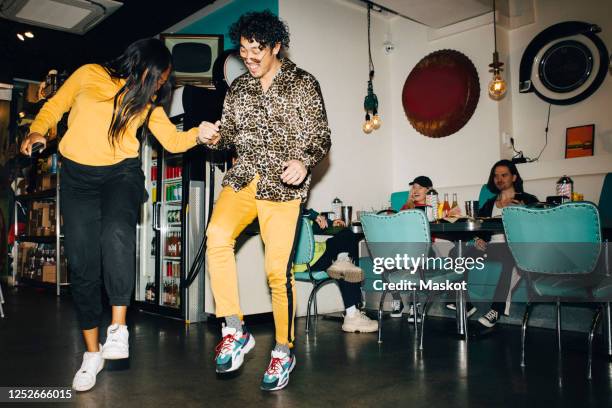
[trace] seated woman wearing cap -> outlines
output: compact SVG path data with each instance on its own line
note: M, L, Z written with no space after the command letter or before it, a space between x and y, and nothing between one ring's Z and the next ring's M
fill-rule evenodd
M411 187L408 199L405 204L401 207L400 211L412 209L420 209L425 211L427 206L426 201L427 193L433 188L433 184L430 178L426 176L419 176L409 183ZM391 317L401 317L402 315L404 306L399 292L392 292L392 306ZM414 319L414 313L412 305L410 305L408 321L413 323ZM457 216L460 214L460 208L455 206L448 215ZM431 236L432 241L451 243L449 241L437 238ZM432 248L432 255L440 256L440 254L436 252L436 248ZM446 251L450 251L450 247L447 247ZM417 308L419 308L421 304L417 303Z
M410 191L409 196L405 204L401 207L400 211L417 208L420 209L425 210L426 206L426 194L433 186L431 179L426 176L418 176L409 184L411 187Z

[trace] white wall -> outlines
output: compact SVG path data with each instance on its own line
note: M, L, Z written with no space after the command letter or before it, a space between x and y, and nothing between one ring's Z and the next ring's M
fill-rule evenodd
M373 57L376 73L374 81L374 89L379 101L379 109L383 122L381 128L368 135L364 134L361 129L365 115L363 104L367 89L368 69L366 9L340 0L279 0L279 16L287 22L291 33L290 57L296 64L313 74L319 81L323 93L332 134L332 148L327 160L314 171L319 181L314 185L308 205L316 209L331 210L331 202L336 196L356 210L378 208L384 203L391 190L392 165L390 161L392 126L392 111L391 88L389 80L390 60L383 52L382 45L387 29L387 21L376 13L372 15L372 31Z
M547 27L555 23L568 20L580 20L599 24L602 28L601 38L612 48L612 3L608 0L535 0L535 23L507 31L498 26L498 47L502 61L506 64L505 76L510 90L502 101L496 102L488 97L486 88L491 76L488 71L493 49L493 25L489 24L432 40L431 29L399 17L391 19L392 37L397 46L391 62L391 83L393 118L393 190L403 190L415 175L428 174L440 192L457 192L460 200L476 199L481 185L485 182L491 165L501 158L511 158L512 151L501 144L501 132L507 132L514 137L517 148L530 157L535 157L543 145L547 105L533 94L518 94L518 72L522 52L534 36ZM612 155L603 148L603 138L607 133L612 139L612 116L609 111L612 100L612 78L607 74L604 84L594 95L581 103L565 107L552 105L549 142L539 162L520 165L519 169L526 181L525 189L536 194L542 199L553 194L555 181L564 173L574 177L576 191L584 193L585 199L597 202L605 172L612 172ZM476 67L480 78L481 95L476 111L465 127L453 135L440 139L431 139L419 134L413 129L405 116L401 102L401 91L406 77L419 60L430 52L446 48L455 49L467 55ZM596 124L595 157L564 160L565 131L567 127L591 123Z
M486 87L489 80L488 65L491 59L493 44L492 30L490 26L483 26L464 32L428 42L428 28L424 26L396 16L391 22L393 41L397 46L392 56L391 77L391 88L393 104L393 186L395 190L407 189L410 181L416 176L423 174L430 176L438 190L453 186L481 183L492 162L500 157L498 136L499 125L498 104L488 97ZM455 134L442 138L429 138L419 133L411 126L403 110L401 94L405 80L412 69L427 54L442 49L452 49L462 52L474 63L479 76L481 89L479 102L473 116L464 127Z
M612 46L612 2L608 0L537 0L535 3L536 23L510 31L510 53L512 76L518 78L520 60L524 50L534 36L549 26L563 21L574 20L597 24L603 29L598 35L607 46L610 53ZM568 106L552 105L549 130L549 142L541 157L542 162L560 160L564 158L565 140L565 130L569 127L594 123L596 128L595 143L595 155L611 154L603 149L602 140L596 136L606 131L612 131L612 118L610 105L612 101L612 77L607 74L604 83L594 94L584 101ZM513 110L513 122L515 141L518 147L531 157L536 156L544 144L544 133L548 104L540 99L534 93L518 94L518 86L512 86Z
M388 21L374 12L371 19L372 35L372 50L375 69L374 89L379 101L379 109L383 122L381 128L368 135L364 134L361 129L365 115L363 104L367 89L368 67L366 9L340 0L279 0L279 15L289 26L291 37L289 56L295 63L315 76L320 83L332 132L332 147L328 158L314 170L315 183L307 206L320 210L331 210L331 202L335 196L354 208L353 214L360 209L379 209L386 205L387 199L392 190L392 165L390 158L392 147L392 107L390 79L390 58L384 54L382 44L388 29ZM329 285L321 290L318 297L320 313L343 308L336 285ZM304 315L311 285L298 283L298 315Z

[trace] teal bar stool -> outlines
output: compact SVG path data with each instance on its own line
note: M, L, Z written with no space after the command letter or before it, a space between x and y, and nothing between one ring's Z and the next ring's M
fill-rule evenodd
M428 255L431 244L429 224L423 211L419 210L408 210L390 215L368 213L360 216L366 241L373 260L408 256L416 259ZM462 280L462 275L458 274L453 271L440 271L419 269L417 274L406 270L397 269L382 273L380 277L381 281L395 284L412 282L418 290L413 291L413 310L418 313L416 305L416 291L427 293L427 299L423 307L421 318L421 327L418 331L417 316L415 316L415 341L418 341L419 349L423 349L423 340L424 326L428 307L434 297L444 292L436 291L420 290L420 281L430 281L436 283L448 281L454 282ZM384 300L390 291L384 287L378 310L378 342L382 343L382 321Z
M529 297L523 319L521 335L521 366L525 367L525 344L528 322L534 300L551 301L556 302L556 323L558 355L561 359L561 303L569 301L587 301L593 299L593 290L601 279L601 275L594 273L598 268L600 262L601 244L601 230L598 210L594 204L586 202L564 204L554 208L542 209L519 207L508 207L503 210L502 217L507 241L517 266L527 281Z
M314 314L316 319L318 315L317 304L317 291L327 284L337 281L329 277L326 271L315 271L311 270L311 265L315 252L315 244L314 235L311 222L307 217L302 217L297 247L295 252L294 261L294 265L306 265L307 272L297 272L293 274L296 281L312 283L313 287L309 297L307 309L307 317L306 321L305 332L308 333L310 328L311 309L314 305Z

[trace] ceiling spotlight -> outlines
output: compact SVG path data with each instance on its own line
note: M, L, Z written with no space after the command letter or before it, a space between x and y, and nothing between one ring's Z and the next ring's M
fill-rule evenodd
M31 38L29 39L34 38L34 34L32 32L28 31L24 33L25 37L29 38Z
M17 38L22 41L25 41L25 37L20 33L17 33Z

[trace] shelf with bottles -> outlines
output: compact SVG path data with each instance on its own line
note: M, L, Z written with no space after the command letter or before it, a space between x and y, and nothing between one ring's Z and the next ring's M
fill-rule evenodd
M157 290L153 277L149 276L148 278L147 276L147 283L145 287L145 295L144 299L146 303L150 303L155 304L156 302L156 298Z
M180 258L182 253L181 233L180 229L176 231L167 232L165 238L164 253L164 257L171 257Z
M168 209L166 215L166 222L167 226L172 227L177 227L181 226L181 210L180 208L178 209Z
M182 165L181 167L179 162L178 164L180 165L171 165L169 162L165 167L165 172L163 181L166 183L180 182L182 179Z
M182 201L182 184L178 183L172 183L164 186L164 198L167 203L174 203Z
M52 201L36 199L25 202L16 202L16 208L17 216L25 215L25 221L17 224L17 228L16 234L20 240L24 241L30 237L37 239L55 239L57 223L56 201Z
M181 265L180 261L164 261L163 276L163 287L162 298L161 300L163 305L171 307L178 307L180 304L180 287Z
M30 159L29 163L21 167L14 181L14 188L16 199L22 201L32 199L51 199L56 194L58 163L58 156L56 152L46 157L40 157Z
M56 263L57 257L55 244L45 243L23 242L18 246L17 261L17 275L20 282L36 281L56 284L57 276L57 267ZM60 248L60 284L68 284L68 279L67 265L64 253L64 249L62 245Z

